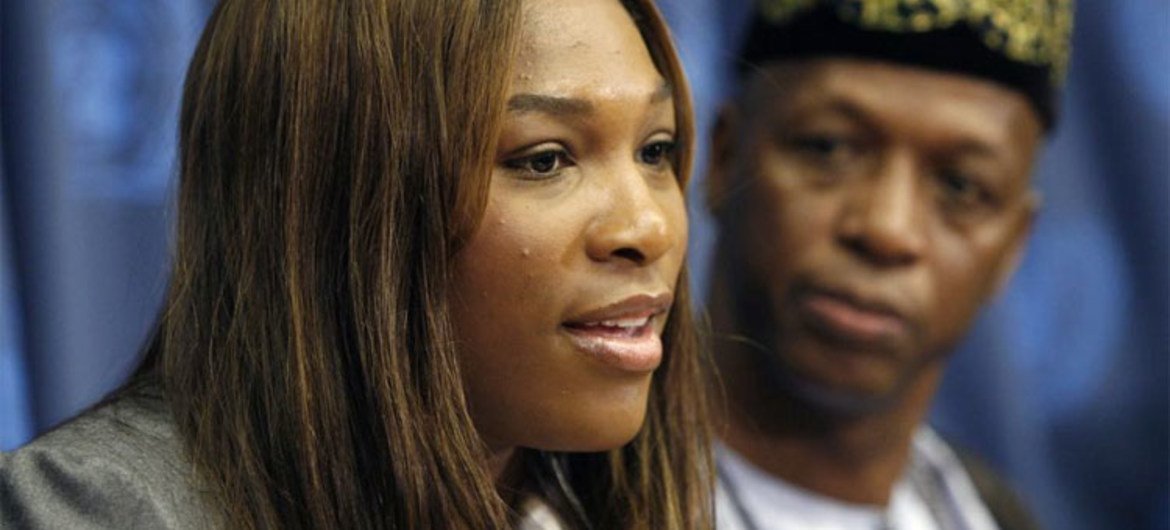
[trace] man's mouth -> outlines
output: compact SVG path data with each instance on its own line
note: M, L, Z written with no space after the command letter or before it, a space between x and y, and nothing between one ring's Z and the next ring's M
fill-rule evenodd
M822 334L833 340L859 346L871 346L897 340L910 332L907 320L887 304L862 298L848 292L817 289L808 289L798 297L798 309L808 322Z

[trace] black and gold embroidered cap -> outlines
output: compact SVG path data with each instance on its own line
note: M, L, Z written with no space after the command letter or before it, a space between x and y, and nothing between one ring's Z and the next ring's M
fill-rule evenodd
M1049 129L1055 124L1059 91L1067 69L1073 13L1072 0L758 0L740 56L741 74L772 60L818 56L844 56L884 60L987 78L1020 91L1028 97Z

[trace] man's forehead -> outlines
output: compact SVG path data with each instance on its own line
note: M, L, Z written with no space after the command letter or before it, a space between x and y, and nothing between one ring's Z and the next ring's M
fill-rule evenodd
M1023 94L989 80L971 76L873 60L842 58L821 58L771 62L752 76L741 101L753 115L772 120L797 118L801 113L827 111L851 114L871 120L903 120L910 118L919 124L950 128L963 127L970 135L990 140L1021 135L1040 134L1039 118Z
M749 76L748 89L767 94L795 96L809 92L822 92L862 97L886 86L904 87L977 97L1011 99L1026 103L1025 95L1001 84L976 76L873 59L828 56L824 57L771 61L758 70L755 75Z

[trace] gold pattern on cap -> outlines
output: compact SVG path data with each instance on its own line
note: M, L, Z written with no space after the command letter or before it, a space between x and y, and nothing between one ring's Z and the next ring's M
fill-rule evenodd
M867 30L901 33L918 33L949 28L958 23L965 23L978 34L986 46L1013 61L1051 68L1050 83L1060 85L1067 70L1072 23L1072 0L758 0L760 14L772 24L783 24L800 14L819 5L832 6L842 21Z

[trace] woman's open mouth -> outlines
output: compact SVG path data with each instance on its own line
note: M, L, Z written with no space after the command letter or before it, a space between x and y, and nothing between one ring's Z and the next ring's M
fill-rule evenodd
M649 372L657 368L661 362L663 351L662 341L656 328L657 319L662 318L670 303L670 297L654 297L642 295L633 297L591 313L591 315L563 323L562 327L571 342L578 349L606 364L624 371L635 372Z

